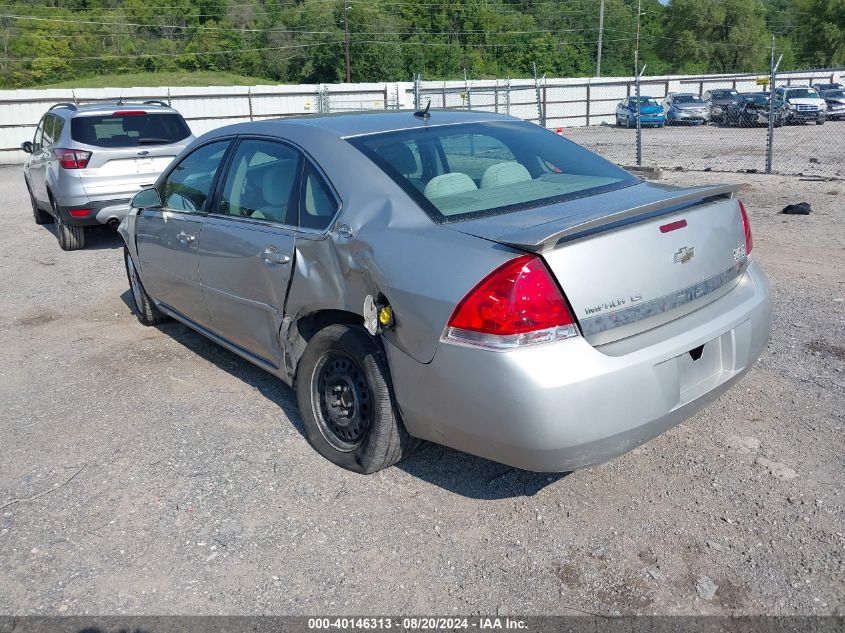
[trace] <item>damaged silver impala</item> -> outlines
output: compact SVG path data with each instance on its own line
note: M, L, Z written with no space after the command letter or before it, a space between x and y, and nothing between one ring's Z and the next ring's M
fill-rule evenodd
M747 215L732 186L681 188L644 182L586 150L542 128L508 117L483 113L438 111L353 114L244 123L211 131L188 148L151 188L138 194L122 227L128 278L140 321L148 325L173 317L295 387L307 437L319 454L348 469L370 473L399 461L422 438L524 469L562 472L600 462L633 448L686 419L722 393L753 365L769 339L771 320L770 285L752 256L752 237Z

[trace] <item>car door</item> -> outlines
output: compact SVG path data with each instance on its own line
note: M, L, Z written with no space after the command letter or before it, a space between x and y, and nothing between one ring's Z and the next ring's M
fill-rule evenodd
M234 151L213 207L205 220L199 246L199 264L203 290L215 333L260 360L278 368L281 356L278 335L293 264L302 155L296 148L280 141L260 138L242 138Z
M33 141L33 150L27 163L27 169L29 181L33 196L43 206L47 206L48 202L46 183L47 151L44 146L44 136L45 126L52 121L52 117L45 114L39 123Z
M167 171L157 186L162 203L161 208L141 209L136 220L136 235L142 282L148 294L171 310L204 327L210 327L211 321L205 305L200 282L197 249L203 225L203 219L231 140L225 139L204 144L192 151Z

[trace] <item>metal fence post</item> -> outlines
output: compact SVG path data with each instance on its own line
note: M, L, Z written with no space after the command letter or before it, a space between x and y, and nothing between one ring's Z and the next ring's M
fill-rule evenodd
M765 173L772 174L773 162L774 124L775 112L775 86L777 66L779 65L780 59L775 63L774 55L775 51L775 39L773 35L772 40L770 63L769 94L769 109L766 160L766 166Z
M414 106L415 110L420 110L420 90L421 76L418 72L414 77Z
M636 162L637 166L642 166L642 138L641 115L641 107L640 103L641 93L641 76L645 69L645 64L642 69L637 73L636 80L636 101L635 105L637 117L636 118L637 123L636 132Z
M499 86L498 88L499 80L497 79L495 80L494 95L494 109L495 113L499 113Z
M511 83L510 78L508 75L506 86L506 114L510 116L511 87Z
M250 121L253 121L254 119L253 105L252 101L251 86L247 91L249 117Z

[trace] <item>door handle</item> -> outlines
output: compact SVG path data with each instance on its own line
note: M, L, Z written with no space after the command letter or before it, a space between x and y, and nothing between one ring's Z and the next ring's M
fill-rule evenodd
M286 264L290 262L290 256L284 253L280 253L275 247L270 246L260 253L260 257L268 264Z
M176 239L180 244L184 246L194 242L196 239L195 235L188 234L183 231L176 235Z

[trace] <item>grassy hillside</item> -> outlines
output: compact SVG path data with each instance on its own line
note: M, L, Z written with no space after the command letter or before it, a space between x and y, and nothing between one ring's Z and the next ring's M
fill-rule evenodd
M193 87L202 86L224 86L272 84L270 80L244 76L227 72L180 72L110 74L106 74L32 87L37 88L110 88L151 87L168 86L172 87L187 86Z

